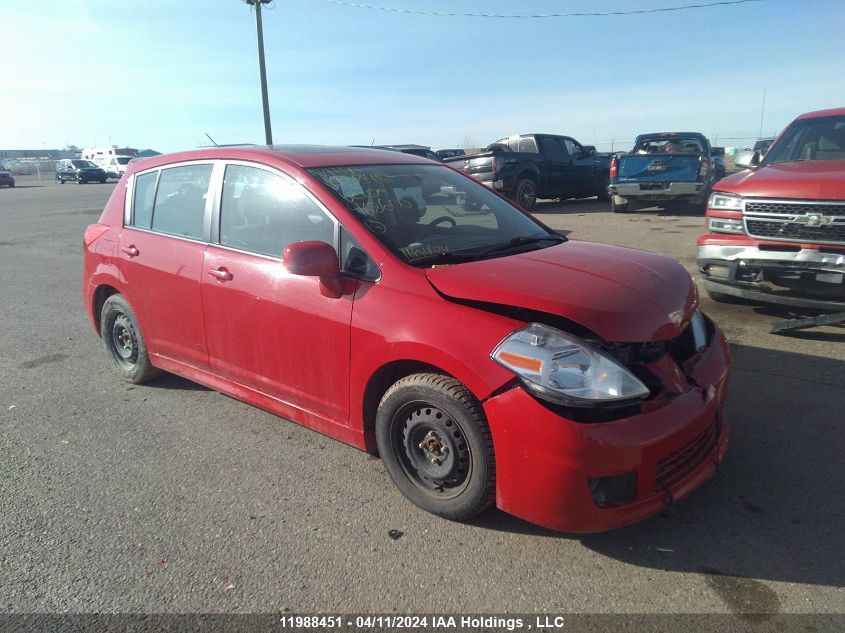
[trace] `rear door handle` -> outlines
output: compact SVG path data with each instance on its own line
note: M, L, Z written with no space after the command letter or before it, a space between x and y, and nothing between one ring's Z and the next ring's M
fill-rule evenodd
M124 253L130 257L135 257L140 254L139 250L133 245L121 247L121 248Z
M214 277L220 281L228 281L234 278L233 277L232 273L228 271L229 270L224 267L219 267L221 268L209 270L208 273L210 276Z

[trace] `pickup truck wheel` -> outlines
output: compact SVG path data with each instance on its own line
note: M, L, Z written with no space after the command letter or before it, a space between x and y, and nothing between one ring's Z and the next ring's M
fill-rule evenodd
M405 497L424 510L452 520L467 520L489 506L495 498L495 459L492 437L480 403L462 383L451 377L438 374L422 373L402 378L389 388L380 402L376 415L375 430L378 449L390 477Z
M621 196L613 195L610 198L611 205L611 209L613 213L624 213L628 212L629 207L630 203L627 201L621 202L626 199L619 197Z
M525 210L529 211L535 206L537 198L537 186L533 179L527 178L520 178L517 182L512 192L511 197L517 204Z
M608 201L611 197L608 191L609 179L608 174L601 174L598 178L596 192L596 196L599 201Z

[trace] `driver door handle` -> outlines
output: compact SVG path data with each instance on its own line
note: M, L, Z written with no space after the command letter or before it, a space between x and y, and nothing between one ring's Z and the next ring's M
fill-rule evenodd
M219 267L221 268L209 270L208 273L210 276L214 277L220 281L229 281L233 279L233 275L229 270L224 267Z
M139 256L140 252L135 245L121 247L122 252L128 256L133 257Z

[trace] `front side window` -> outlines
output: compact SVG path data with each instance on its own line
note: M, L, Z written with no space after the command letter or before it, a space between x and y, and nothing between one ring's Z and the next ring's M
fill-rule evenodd
M305 192L301 185L264 169L240 165L228 165L225 172L220 213L220 243L240 250L279 258L288 244L299 241L310 240L322 241L334 246L334 222Z
M441 262L455 263L504 255L523 250L551 245L563 239L515 208L480 184L445 167L436 165L407 164L403 165L369 165L317 168L310 170L353 214L373 235L406 262L419 266Z
M203 223L209 184L212 171L212 164L193 164L161 170L157 187L152 217L152 230L166 234L199 239L204 238Z

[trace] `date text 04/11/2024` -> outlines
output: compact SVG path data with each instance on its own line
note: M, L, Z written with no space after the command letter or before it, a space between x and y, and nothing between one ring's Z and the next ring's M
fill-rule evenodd
M388 628L398 629L443 628L466 629L493 628L511 631L523 629L530 630L545 630L564 627L565 619L561 616L535 615L532 622L528 618L495 616L397 615L358 615L350 617L336 616L322 616L290 615L281 617L279 621L282 628L303 629L341 629L345 627L353 629Z

